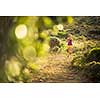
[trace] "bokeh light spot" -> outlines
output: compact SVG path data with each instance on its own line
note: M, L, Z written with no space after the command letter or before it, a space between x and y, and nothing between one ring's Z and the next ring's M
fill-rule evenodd
M19 76L20 74L21 69L21 65L17 60L15 57L13 57L9 60L5 61L5 72L8 77L8 81L9 79L11 81L13 77Z
M74 21L72 16L68 16L67 19L68 23L70 24L74 23L72 22Z
M24 48L26 49L23 50L23 55L25 59L29 61L33 61L36 56L36 51L34 47L32 46L28 46Z
M21 24L17 26L15 30L15 34L18 39L22 39L26 37L27 33L27 28L25 24Z
M62 24L58 24L60 25L57 25L58 30L63 30L64 28Z

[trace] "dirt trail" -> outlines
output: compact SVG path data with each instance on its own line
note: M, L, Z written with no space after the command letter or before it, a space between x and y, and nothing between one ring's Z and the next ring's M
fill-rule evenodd
M38 74L34 75L32 81L33 82L42 82L57 83L76 83L87 82L88 80L79 73L79 71L74 68L70 67L71 61L71 60L69 61L68 57L64 54L51 54L53 55L49 55L47 59L47 62L44 64L42 66Z

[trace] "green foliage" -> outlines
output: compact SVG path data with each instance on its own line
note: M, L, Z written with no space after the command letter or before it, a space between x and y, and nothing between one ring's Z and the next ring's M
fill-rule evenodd
M94 82L100 82L100 62L97 62L93 61L89 63L88 63L86 67L84 68L84 72L86 76L92 80Z
M53 24L53 22L50 17L43 17L43 21L45 26L51 28Z
M36 49L32 46L28 46L24 48L23 53L24 58L28 61L34 61L34 59L36 56Z
M100 48L94 48L91 50L90 51L87 58L88 62L95 61L99 62L100 60Z
M11 17L1 18L0 16L1 28L2 26L0 33L0 48L1 52L0 57L1 55L0 62L0 67L4 67L5 68L0 68L0 81L2 80L6 82L29 82L29 78L31 77L31 74L33 74L39 70L38 65L38 60L36 59L42 58L48 54L50 48L53 52L66 52L67 47L66 44L66 40L67 34L71 33L73 34L74 46L73 58L72 62L72 66L82 67L85 71L88 77L99 79L100 75L99 70L100 72L100 63L99 65L100 59L100 48L96 48L93 47L99 46L100 42L99 41L95 42L91 40L86 40L90 37L85 34L90 33L91 33L90 28L90 26L86 25L84 25L84 20L82 20L75 22L74 17L68 16L69 17L63 16L40 16L36 17L36 16L31 17L33 16L25 17L27 16L24 16L20 17ZM21 25L25 25L25 30L22 28L20 32L20 38L18 33L17 35L18 30L17 27ZM96 37L94 33L92 38L95 36L97 39L98 37L97 35ZM23 37L22 33L25 32L24 36ZM92 33L94 32L98 32L96 31L92 31ZM87 52L85 56L84 52ZM88 54L88 49L90 51ZM95 49L90 50L92 48L93 48ZM40 61L42 62L43 59ZM96 23L99 21L95 20L97 21Z
M67 52L67 46L66 41L62 40L60 46L61 52Z
M50 38L50 45L51 49L55 47L56 46L58 46L59 48L61 41L58 37L52 36Z
M69 16L67 18L68 23L71 24L73 23L73 17Z
M59 31L56 24L55 26L54 24L53 28L52 35L58 35Z
M16 78L18 78L21 72L21 67L22 69L21 64L22 63L19 63L17 59L14 57L11 58L11 59L5 62L5 72L9 81L14 81L16 76Z
M73 56L72 64L73 66L77 66L82 68L82 66L83 68L86 63L86 57L85 59L84 55L78 55L74 57Z
M8 46L7 44L8 54L9 54L7 60L5 62L5 71L7 78L9 82L16 82L20 81L25 82L27 81L30 75L30 71L28 70L32 70L33 73L38 70L37 66L39 65L37 64L35 64L35 62L37 58L46 56L49 50L49 40L47 31L45 31L45 29L40 32L38 32L38 28L39 28L37 25L38 17L16 17L15 24L11 29L9 33L8 39L9 37ZM51 24L53 24L51 19L47 17L43 17L44 27L51 27ZM25 35L23 39L23 34ZM24 25L25 27L24 29L23 27ZM18 37L22 36L21 37L21 38ZM21 27L19 27L20 25Z
M58 32L58 35L60 35L65 37L66 33L67 34L65 30Z

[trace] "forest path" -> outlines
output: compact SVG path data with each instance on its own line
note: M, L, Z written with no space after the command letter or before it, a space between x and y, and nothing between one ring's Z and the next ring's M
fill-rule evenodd
M33 76L32 82L41 82L56 83L78 83L87 82L89 81L85 78L87 77L82 76L80 72L79 71L79 70L74 69L76 68L71 67L71 64L72 56L71 59L67 59L69 58L65 55L67 54L50 54L47 58L47 62L43 64L40 70L39 69L39 73Z

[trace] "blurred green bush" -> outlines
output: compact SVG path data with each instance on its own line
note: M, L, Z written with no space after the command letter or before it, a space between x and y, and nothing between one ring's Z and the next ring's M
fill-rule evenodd
M98 62L100 61L100 48L95 48L91 49L87 57L87 62L95 61Z

